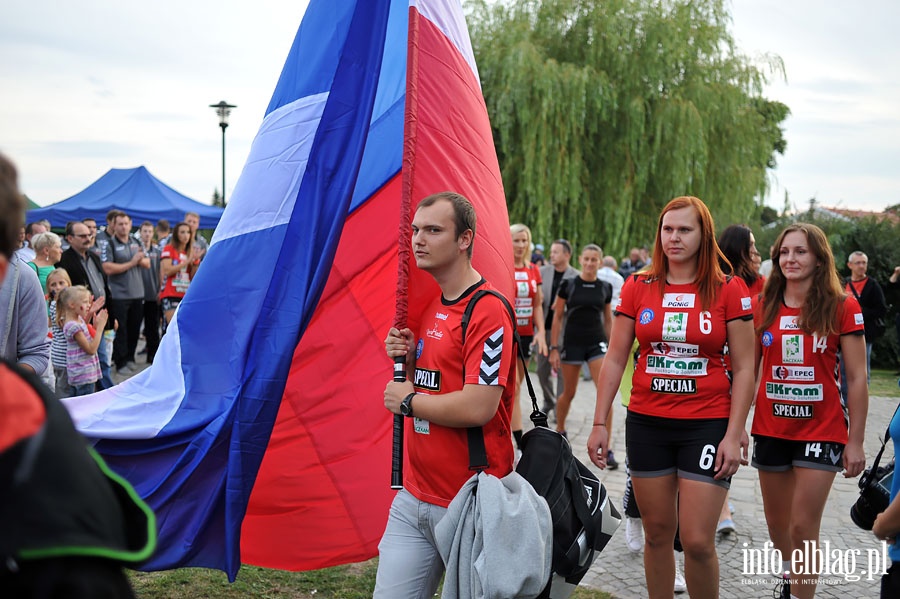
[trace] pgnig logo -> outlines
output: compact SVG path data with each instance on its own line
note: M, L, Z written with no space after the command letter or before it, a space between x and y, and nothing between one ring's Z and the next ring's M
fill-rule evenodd
M645 325L651 322L654 318L654 314L651 309L647 308L642 311L639 317L639 324Z

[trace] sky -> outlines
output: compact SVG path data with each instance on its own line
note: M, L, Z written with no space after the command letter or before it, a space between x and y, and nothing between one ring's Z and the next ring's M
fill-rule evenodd
M21 190L42 206L73 196L110 169L144 166L167 184L198 201L210 203L214 189L221 189L222 133L211 105L223 100L235 105L226 132L226 198L234 188L307 4L306 0L260 0L230 3L201 0L161 0L150 4L85 0L76 3L41 0L12 0L0 22L0 149L18 163ZM732 33L741 52L752 58L770 54L781 57L785 74L773 73L762 95L789 105L792 114L784 124L787 150L773 173L765 202L781 212L787 193L791 208L805 209L813 196L820 206L877 211L900 202L900 46L893 42L900 6L895 0L732 0Z

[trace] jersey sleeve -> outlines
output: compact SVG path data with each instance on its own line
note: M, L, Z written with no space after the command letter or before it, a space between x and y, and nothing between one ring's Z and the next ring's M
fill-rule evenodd
M574 280L569 278L563 278L560 282L557 292L557 297L568 300L572 287Z
M860 334L864 333L864 319L861 308L856 298L852 296L847 296L844 301L842 308L840 331L840 335L853 334Z
M511 320L505 307L498 298L487 295L478 301L478 305L473 311L468 325L463 353L466 374L463 384L469 384L505 386L508 380L511 364L514 357L514 336L515 325Z
M630 318L635 319L635 308L634 306L636 293L638 289L637 286L639 284L633 276L625 277L625 281L619 295L618 302L613 308L615 315L622 315Z
M532 263L531 269L532 275L537 285L540 286L542 283L542 277L540 272L540 268L536 265Z
M724 284L725 312L725 318L726 322L734 320L751 320L753 317L753 303L751 299L750 294L745 282L739 277L732 277Z

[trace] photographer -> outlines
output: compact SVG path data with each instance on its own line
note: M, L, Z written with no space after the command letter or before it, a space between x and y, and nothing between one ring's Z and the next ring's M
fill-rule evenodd
M881 580L881 599L900 597L900 545L895 541L900 533L900 502L897 498L900 487L900 479L893 477L890 493L890 503L886 509L876 517L872 529L877 539L886 541L889 545L889 555L893 563ZM895 457L900 449L900 413L895 412L889 427L890 436L894 444Z

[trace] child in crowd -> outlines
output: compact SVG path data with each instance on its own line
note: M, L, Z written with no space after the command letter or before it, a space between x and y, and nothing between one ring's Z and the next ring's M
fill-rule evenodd
M100 378L100 369L97 350L103 335L90 332L87 324L92 306L90 291L84 285L64 288L57 301L57 323L62 329L67 344L66 355L66 365L68 384L72 386L74 396L86 395L94 392L96 383ZM100 309L93 318L96 329L102 331L108 319L106 309Z
M55 391L58 397L71 397L71 388L68 382L66 367L66 339L62 329L57 320L57 299L63 290L71 286L71 280L65 268L57 268L48 274L46 283L51 336L51 361L55 377Z

